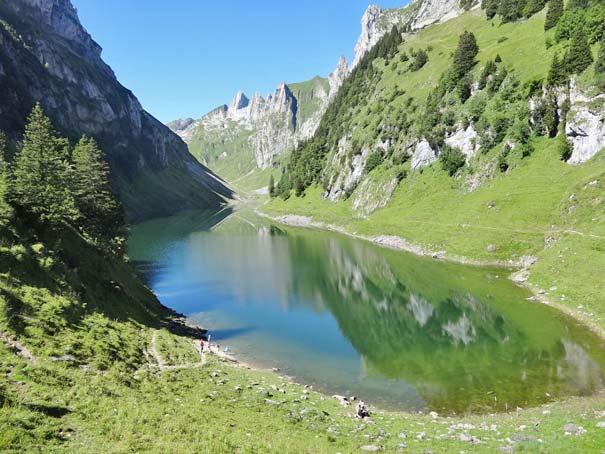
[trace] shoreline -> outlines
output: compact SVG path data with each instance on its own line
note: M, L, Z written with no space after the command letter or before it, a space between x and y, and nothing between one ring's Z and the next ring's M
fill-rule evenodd
M464 265L482 267L500 267L512 272L506 277L516 285L529 291L532 295L532 301L552 307L582 324L601 339L605 341L605 328L598 325L589 317L572 309L560 303L551 301L540 289L528 283L528 279L531 267L538 261L538 257L524 256L519 261L509 260L497 260L491 261L474 259L454 254L449 254L445 251L430 251L401 237L392 235L385 235L367 236L348 231L344 227L323 222L314 221L312 217L290 214L271 216L257 208L253 211L261 217L265 218L282 225L291 227L323 230L342 234L355 239L369 242L380 247L412 254L418 257L430 258L437 260Z

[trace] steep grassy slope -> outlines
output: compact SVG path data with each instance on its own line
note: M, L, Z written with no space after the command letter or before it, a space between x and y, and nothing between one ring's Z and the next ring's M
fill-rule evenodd
M507 156L508 171L500 172L497 167L502 145L478 154L451 179L438 162L423 170L411 171L409 161L396 158L403 150L396 145L391 159L386 158L352 193L351 198L333 203L322 199L323 190L314 186L302 198L274 199L262 209L273 215L290 213L311 216L316 220L343 226L349 231L369 236L384 234L401 236L432 251L445 251L452 256L461 256L488 261L509 260L517 262L525 255L537 256L539 260L531 269L529 284L538 289L544 289L551 301L559 303L586 320L602 327L605 322L604 283L596 276L605 276L605 220L602 215L605 197L605 161L602 152L583 165L571 166L561 161L556 140L542 137L531 139L531 156L523 157L518 147ZM474 33L480 48L476 73L480 72L482 65L499 55L508 69L519 80L518 87L525 87L527 82L545 78L552 55L568 44L563 42L548 49L545 44L555 32L544 35L544 12L525 21L500 25L498 21L486 21L481 10L474 10L446 23L430 27L408 37L399 50L399 55L410 54L410 49L428 49L429 61L420 71L402 73L397 54L386 67L383 59L374 62L380 78L365 93L366 104L349 108L352 141L371 148L378 127L389 121L390 112L405 112L411 120L422 114L426 98L450 64L461 31L468 30ZM485 111L493 117L515 113L519 103L503 104L499 101ZM385 189L397 174L402 179L389 199ZM577 82L586 86L595 82L590 68ZM364 211L364 205L377 206L387 202L386 208ZM472 100L458 109L463 113L472 108ZM330 172L331 161L329 156L326 172Z

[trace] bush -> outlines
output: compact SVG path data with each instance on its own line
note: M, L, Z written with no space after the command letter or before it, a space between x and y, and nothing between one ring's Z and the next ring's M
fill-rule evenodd
M383 162L383 157L381 153L377 151L373 151L368 157L366 161L365 168L365 173L369 173L377 167Z
M417 71L424 67L428 61L428 54L423 50L419 50L416 54L414 58L414 60L410 67L411 71Z
M443 169L451 176L455 175L458 170L463 167L466 163L466 158L464 154L457 149L449 147L444 145L441 150L439 158Z
M567 162L571 157L573 153L573 145L567 138L563 133L557 138L557 151L562 161Z
M545 22L545 30L549 30L555 27L558 23L562 16L564 11L564 7L563 0L550 0L549 2L548 9Z

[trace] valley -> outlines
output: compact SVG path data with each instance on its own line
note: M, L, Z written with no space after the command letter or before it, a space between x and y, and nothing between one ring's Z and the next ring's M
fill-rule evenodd
M269 452L290 453L409 452L601 452L605 443L605 5L602 0L417 0L389 9L370 4L361 18L361 31L349 60L334 54L335 69L300 83L281 82L269 95L240 92L199 118L183 118L162 124L120 83L69 0L0 0L0 451L5 452ZM233 24L229 38L243 39ZM182 40L183 51L195 40Z

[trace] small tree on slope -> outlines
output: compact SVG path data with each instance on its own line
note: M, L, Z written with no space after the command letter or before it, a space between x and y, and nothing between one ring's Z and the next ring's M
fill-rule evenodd
M79 224L80 228L94 238L119 248L124 234L124 223L122 207L112 192L109 175L109 168L102 152L94 140L83 136L73 150L73 159L74 175L73 182L73 192L77 207L82 215Z
M570 48L566 58L566 68L570 74L579 74L586 70L593 62L592 52L585 32L583 28L579 27L577 31L575 32L571 42Z
M558 23L564 12L564 7L563 0L550 0L545 22L545 30L549 30L555 27Z
M9 190L9 199L12 204L22 209L27 213L39 218L42 222L54 225L64 222L69 223L77 219L78 214L73 197L69 189L72 176L72 169L69 163L69 146L68 141L57 136L48 117L44 113L41 107L38 103L30 115L26 126L22 148L16 157Z
M475 59L479 51L479 48L474 34L466 30L460 37L457 49L454 55L453 70L455 75L458 80L464 76L473 68L476 63Z

